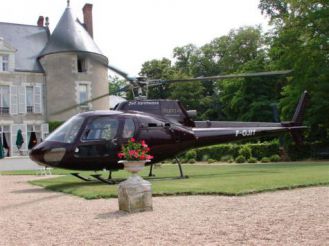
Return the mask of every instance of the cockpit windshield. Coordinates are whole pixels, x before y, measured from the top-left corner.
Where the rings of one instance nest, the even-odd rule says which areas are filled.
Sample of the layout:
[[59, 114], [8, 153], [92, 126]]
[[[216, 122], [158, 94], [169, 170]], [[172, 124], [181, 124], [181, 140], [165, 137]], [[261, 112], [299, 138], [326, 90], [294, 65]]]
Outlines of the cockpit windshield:
[[58, 128], [45, 139], [47, 141], [53, 141], [65, 143], [71, 143], [75, 140], [84, 120], [84, 118], [79, 116], [74, 116]]

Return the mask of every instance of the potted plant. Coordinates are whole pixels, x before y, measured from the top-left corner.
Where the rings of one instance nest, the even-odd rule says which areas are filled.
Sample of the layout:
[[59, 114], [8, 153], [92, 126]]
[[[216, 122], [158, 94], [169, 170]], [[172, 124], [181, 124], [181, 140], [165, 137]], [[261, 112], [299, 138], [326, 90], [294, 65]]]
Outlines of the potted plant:
[[134, 174], [135, 174], [144, 168], [146, 162], [150, 162], [151, 159], [153, 159], [153, 156], [149, 154], [150, 149], [144, 140], [139, 141], [138, 143], [134, 138], [130, 138], [132, 139], [129, 139], [127, 144], [123, 145], [122, 146], [122, 150], [118, 153], [118, 157], [123, 160], [118, 161], [120, 162], [118, 163], [123, 163], [126, 170]]

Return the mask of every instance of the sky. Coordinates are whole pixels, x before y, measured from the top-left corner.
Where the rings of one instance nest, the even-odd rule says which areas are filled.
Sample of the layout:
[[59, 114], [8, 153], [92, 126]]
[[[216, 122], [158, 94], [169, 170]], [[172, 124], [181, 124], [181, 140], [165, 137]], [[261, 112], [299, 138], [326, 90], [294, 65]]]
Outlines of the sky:
[[[245, 26], [262, 25], [264, 30], [268, 30], [267, 20], [258, 8], [259, 0], [71, 0], [70, 5], [76, 17], [83, 21], [82, 10], [85, 3], [93, 3], [93, 15], [94, 37], [95, 41], [104, 54], [109, 58], [109, 63], [133, 76], [138, 75], [143, 63], [150, 60], [166, 58], [173, 59], [173, 48], [186, 45], [191, 43], [199, 47], [220, 36], [227, 35], [230, 30]], [[49, 17], [50, 29], [53, 30], [67, 5], [67, 0], [0, 0], [0, 21], [4, 22], [35, 25], [40, 15]]]

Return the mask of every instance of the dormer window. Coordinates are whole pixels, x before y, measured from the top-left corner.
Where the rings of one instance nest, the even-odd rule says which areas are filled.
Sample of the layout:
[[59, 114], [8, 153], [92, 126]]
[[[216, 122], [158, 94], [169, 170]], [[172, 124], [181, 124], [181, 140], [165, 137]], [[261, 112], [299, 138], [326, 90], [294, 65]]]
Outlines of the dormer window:
[[0, 71], [9, 71], [9, 55], [0, 55], [0, 61], [1, 65], [0, 67]]
[[79, 73], [86, 72], [87, 70], [87, 66], [86, 59], [78, 56], [77, 59], [77, 70]]

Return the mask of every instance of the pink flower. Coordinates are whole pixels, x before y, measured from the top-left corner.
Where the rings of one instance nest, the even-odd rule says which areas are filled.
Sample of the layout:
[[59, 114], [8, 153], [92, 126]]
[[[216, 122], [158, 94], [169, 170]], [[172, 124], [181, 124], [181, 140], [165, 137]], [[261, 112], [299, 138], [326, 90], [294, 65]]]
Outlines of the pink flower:
[[135, 138], [131, 138], [130, 140], [131, 142], [135, 142], [136, 141]]
[[136, 156], [134, 155], [138, 154], [136, 150], [129, 150], [128, 152], [130, 156]]
[[148, 146], [143, 139], [141, 142], [142, 147], [147, 148]]

